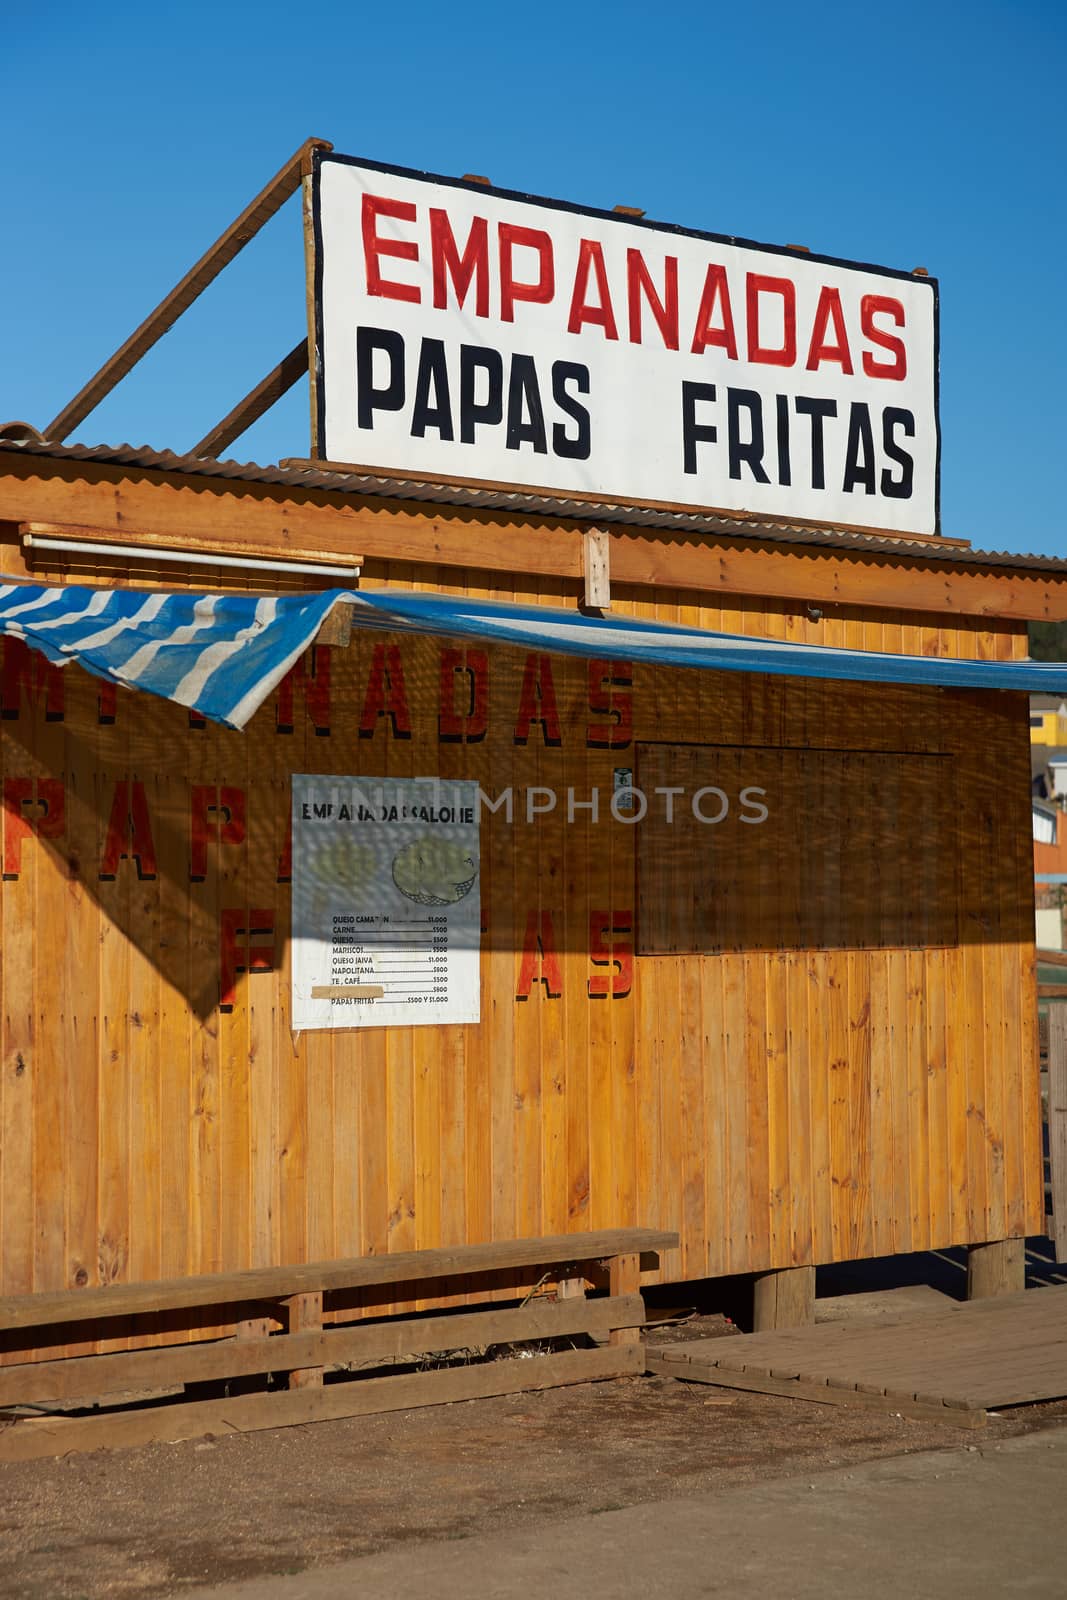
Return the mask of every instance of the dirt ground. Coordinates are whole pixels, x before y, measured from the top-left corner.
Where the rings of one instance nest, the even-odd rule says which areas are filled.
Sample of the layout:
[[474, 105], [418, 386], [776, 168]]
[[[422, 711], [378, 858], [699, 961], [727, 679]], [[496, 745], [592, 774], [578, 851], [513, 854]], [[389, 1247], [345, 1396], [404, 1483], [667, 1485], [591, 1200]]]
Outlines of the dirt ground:
[[[7, 1600], [91, 1600], [173, 1596], [197, 1585], [295, 1572], [387, 1549], [405, 1540], [461, 1540], [473, 1534], [528, 1526], [542, 1518], [591, 1514], [758, 1480], [806, 1474], [880, 1457], [998, 1440], [1065, 1420], [1067, 1400], [995, 1415], [979, 1436], [943, 1425], [646, 1377], [209, 1440], [0, 1466], [0, 1596]], [[730, 1337], [736, 1331], [722, 1315], [701, 1315], [655, 1338]]]

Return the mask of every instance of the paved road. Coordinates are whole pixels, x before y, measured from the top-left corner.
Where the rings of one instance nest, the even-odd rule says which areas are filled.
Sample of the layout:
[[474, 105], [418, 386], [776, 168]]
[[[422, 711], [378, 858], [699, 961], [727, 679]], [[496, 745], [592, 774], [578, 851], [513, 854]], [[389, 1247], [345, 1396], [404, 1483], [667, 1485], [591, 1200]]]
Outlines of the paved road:
[[527, 1600], [540, 1594], [585, 1600], [703, 1600], [707, 1597], [831, 1600], [839, 1595], [868, 1600], [983, 1600], [987, 1596], [1056, 1597], [1067, 1596], [1067, 1426], [995, 1444], [965, 1442], [950, 1451], [886, 1459], [845, 1469], [573, 1519], [547, 1521], [521, 1531], [450, 1542], [413, 1544], [306, 1574], [187, 1592], [184, 1600], [497, 1600]]

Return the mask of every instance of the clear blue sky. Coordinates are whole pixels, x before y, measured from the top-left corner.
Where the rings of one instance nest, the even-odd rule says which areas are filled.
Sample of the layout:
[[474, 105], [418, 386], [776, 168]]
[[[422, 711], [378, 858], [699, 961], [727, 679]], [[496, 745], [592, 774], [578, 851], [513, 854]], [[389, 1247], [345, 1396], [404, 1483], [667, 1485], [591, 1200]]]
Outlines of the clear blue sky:
[[[0, 68], [0, 175], [5, 223], [0, 254], [0, 416], [45, 425], [307, 135], [329, 138], [340, 152], [451, 174], [484, 172], [498, 185], [597, 206], [638, 204], [653, 218], [905, 269], [923, 264], [941, 280], [942, 528], [986, 548], [1067, 553], [1063, 492], [1067, 451], [1065, 288], [1067, 139], [1067, 3], [850, 3], [542, 4], [316, 4], [70, 5], [16, 9], [6, 18]], [[303, 335], [303, 255], [298, 202], [294, 199], [139, 368], [78, 430], [77, 439], [187, 449]], [[268, 461], [309, 449], [304, 386], [234, 445], [237, 458]]]

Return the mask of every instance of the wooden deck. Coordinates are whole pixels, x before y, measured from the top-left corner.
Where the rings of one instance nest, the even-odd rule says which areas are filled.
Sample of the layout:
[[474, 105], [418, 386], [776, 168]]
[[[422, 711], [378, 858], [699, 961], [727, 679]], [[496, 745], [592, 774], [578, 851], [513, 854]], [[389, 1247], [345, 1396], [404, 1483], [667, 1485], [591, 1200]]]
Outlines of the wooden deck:
[[1067, 1285], [1063, 1285], [954, 1306], [948, 1310], [868, 1322], [822, 1323], [807, 1327], [728, 1338], [707, 1339], [648, 1348], [648, 1370], [690, 1381], [935, 1419], [965, 1428], [984, 1425], [989, 1409], [1067, 1396]]

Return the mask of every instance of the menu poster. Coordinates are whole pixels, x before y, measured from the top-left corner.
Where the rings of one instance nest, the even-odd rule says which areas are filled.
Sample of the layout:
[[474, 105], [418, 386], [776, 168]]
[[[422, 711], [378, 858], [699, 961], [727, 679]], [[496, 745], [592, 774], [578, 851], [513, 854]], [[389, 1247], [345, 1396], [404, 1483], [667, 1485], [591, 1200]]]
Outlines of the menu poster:
[[409, 779], [292, 775], [292, 1025], [295, 1030], [478, 1022], [480, 1014], [480, 911], [477, 783], [433, 778]]

